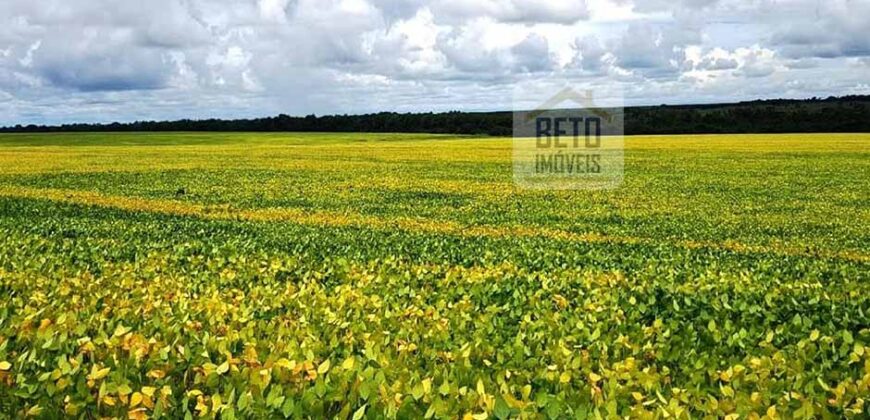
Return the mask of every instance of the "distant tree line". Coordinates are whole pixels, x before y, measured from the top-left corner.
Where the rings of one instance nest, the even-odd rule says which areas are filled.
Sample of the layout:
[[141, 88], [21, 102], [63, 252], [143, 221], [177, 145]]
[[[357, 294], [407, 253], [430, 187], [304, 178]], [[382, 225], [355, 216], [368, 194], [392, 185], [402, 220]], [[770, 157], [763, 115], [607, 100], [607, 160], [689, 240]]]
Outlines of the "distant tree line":
[[[727, 104], [626, 107], [624, 117], [626, 134], [763, 133], [814, 132], [870, 132], [870, 95], [854, 95], [842, 97], [816, 98], [801, 100], [759, 100]], [[441, 113], [401, 113], [387, 112], [359, 115], [338, 115], [294, 117], [282, 114], [274, 117], [226, 120], [221, 119], [162, 121], [139, 121], [130, 123], [42, 125], [19, 125], [0, 128], [0, 132], [159, 131], [240, 131], [263, 132], [416, 132], [506, 136], [512, 133], [512, 112], [465, 112], [453, 111]]]

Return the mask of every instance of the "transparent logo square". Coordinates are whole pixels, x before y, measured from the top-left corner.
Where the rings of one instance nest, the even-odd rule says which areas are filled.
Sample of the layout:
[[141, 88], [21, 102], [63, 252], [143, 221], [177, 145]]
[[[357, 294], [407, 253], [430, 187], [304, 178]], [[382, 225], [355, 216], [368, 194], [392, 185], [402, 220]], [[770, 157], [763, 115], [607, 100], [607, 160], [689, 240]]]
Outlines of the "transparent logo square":
[[513, 176], [516, 186], [525, 189], [564, 190], [597, 190], [618, 188], [623, 181], [624, 167], [624, 110], [621, 92], [610, 88], [588, 88], [580, 90], [564, 85], [557, 89], [547, 86], [523, 87], [515, 90], [513, 122]]

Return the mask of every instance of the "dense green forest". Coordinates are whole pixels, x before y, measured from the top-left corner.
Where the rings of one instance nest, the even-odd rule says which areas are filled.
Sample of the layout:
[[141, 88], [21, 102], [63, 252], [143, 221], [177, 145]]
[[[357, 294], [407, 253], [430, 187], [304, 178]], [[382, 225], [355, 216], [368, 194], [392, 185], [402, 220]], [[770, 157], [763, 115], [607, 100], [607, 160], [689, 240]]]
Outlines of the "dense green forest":
[[[641, 106], [625, 108], [625, 134], [763, 133], [812, 132], [870, 132], [870, 95], [854, 96], [815, 98], [800, 100], [760, 100], [726, 104]], [[283, 114], [273, 117], [227, 120], [218, 119], [163, 121], [139, 121], [130, 123], [43, 125], [19, 125], [0, 128], [1, 132], [106, 131], [237, 131], [338, 132], [418, 132], [506, 136], [512, 133], [512, 112], [465, 112], [453, 111], [441, 113], [403, 113], [385, 112], [361, 115], [338, 115], [294, 117]]]

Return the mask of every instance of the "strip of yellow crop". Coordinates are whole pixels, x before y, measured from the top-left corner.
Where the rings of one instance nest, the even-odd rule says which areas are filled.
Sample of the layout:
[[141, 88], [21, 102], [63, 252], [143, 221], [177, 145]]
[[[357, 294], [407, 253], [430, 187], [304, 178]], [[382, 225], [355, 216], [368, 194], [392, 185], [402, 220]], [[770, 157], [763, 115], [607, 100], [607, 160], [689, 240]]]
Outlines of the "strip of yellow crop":
[[[639, 237], [603, 235], [594, 233], [578, 233], [532, 226], [467, 226], [453, 221], [437, 220], [423, 218], [393, 217], [388, 218], [345, 212], [313, 211], [294, 208], [235, 209], [227, 205], [204, 205], [171, 200], [149, 199], [137, 197], [111, 196], [89, 191], [1, 186], [0, 196], [34, 199], [43, 199], [65, 203], [89, 205], [131, 211], [195, 217], [214, 220], [240, 220], [262, 222], [289, 222], [306, 225], [339, 227], [352, 226], [381, 230], [396, 229], [428, 233], [439, 233], [470, 237], [536, 237], [575, 242], [620, 244], [656, 244], [656, 240]], [[799, 247], [783, 246], [768, 247], [744, 244], [733, 241], [720, 242], [682, 240], [669, 243], [675, 246], [693, 249], [703, 248], [720, 249], [743, 253], [774, 253], [789, 255], [831, 257], [857, 261], [870, 261], [870, 255], [855, 251], [810, 251]]]
[[386, 164], [398, 164], [410, 162], [445, 162], [502, 163], [511, 161], [510, 141], [469, 141], [432, 141], [392, 142], [380, 143], [375, 147], [368, 143], [355, 143], [294, 145], [254, 144], [239, 143], [208, 145], [153, 145], [77, 146], [23, 146], [11, 147], [0, 144], [0, 174], [25, 174], [55, 172], [88, 172], [153, 170], [200, 169], [252, 168], [286, 170], [364, 169], [381, 167]]

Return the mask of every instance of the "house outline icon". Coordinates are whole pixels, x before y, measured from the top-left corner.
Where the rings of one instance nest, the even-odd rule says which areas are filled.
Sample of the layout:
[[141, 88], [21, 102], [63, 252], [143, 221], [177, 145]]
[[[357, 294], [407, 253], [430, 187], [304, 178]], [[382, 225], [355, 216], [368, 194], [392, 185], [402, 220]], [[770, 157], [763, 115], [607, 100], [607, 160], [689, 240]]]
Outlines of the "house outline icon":
[[597, 107], [593, 100], [592, 89], [586, 89], [582, 95], [570, 87], [565, 87], [559, 92], [551, 97], [542, 104], [527, 114], [524, 123], [527, 124], [541, 115], [546, 112], [556, 109], [555, 107], [567, 101], [571, 101], [594, 114], [604, 117], [608, 122], [612, 122], [614, 117], [611, 113], [602, 108]]

